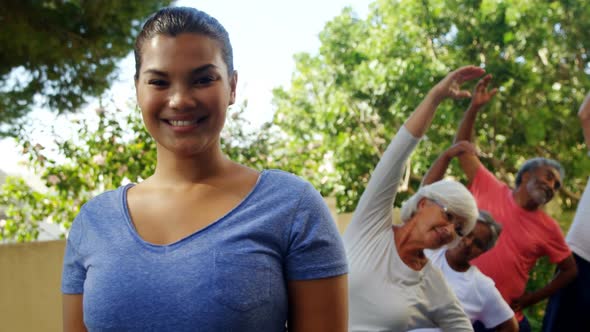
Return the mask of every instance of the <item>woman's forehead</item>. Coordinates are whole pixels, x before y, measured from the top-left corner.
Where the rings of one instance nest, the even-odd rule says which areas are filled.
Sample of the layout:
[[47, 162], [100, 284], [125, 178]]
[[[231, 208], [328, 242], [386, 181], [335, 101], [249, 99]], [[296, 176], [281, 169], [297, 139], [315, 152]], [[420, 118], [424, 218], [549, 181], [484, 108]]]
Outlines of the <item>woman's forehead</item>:
[[490, 227], [478, 221], [472, 231], [475, 237], [477, 237], [483, 240], [487, 240], [491, 234], [491, 232]]
[[171, 36], [160, 34], [156, 35], [142, 45], [142, 65], [144, 69], [154, 67], [176, 67], [181, 65], [185, 65], [189, 67], [198, 67], [203, 64], [208, 63], [212, 63], [218, 66], [225, 66], [222, 58], [220, 45], [217, 41], [205, 35], [192, 33], [186, 33], [175, 36]]

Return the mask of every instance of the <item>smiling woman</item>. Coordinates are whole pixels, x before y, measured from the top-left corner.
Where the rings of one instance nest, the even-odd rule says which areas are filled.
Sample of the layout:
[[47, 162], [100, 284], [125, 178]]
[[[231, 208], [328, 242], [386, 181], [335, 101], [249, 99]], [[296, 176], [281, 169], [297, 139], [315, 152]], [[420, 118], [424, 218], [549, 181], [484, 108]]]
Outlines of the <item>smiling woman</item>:
[[177, 36], [157, 35], [141, 46], [142, 62], [136, 81], [137, 98], [145, 126], [157, 143], [163, 147], [158, 152], [184, 155], [188, 156], [205, 153], [209, 150], [218, 149], [219, 134], [224, 125], [227, 107], [235, 102], [235, 96], [237, 80], [237, 73], [224, 64], [223, 53], [219, 48], [219, 42], [203, 34], [185, 33]]
[[135, 54], [136, 64], [135, 84], [138, 102], [146, 128], [156, 142], [157, 162], [155, 173], [143, 182], [124, 186], [96, 197], [84, 205], [73, 223], [67, 241], [62, 282], [65, 331], [284, 331], [287, 323], [290, 331], [345, 331], [347, 319], [347, 265], [341, 240], [326, 205], [317, 191], [308, 183], [291, 174], [275, 170], [257, 171], [231, 161], [220, 150], [220, 137], [228, 106], [235, 102], [237, 75], [233, 68], [232, 50], [228, 34], [218, 21], [201, 11], [191, 8], [163, 8], [146, 22], [136, 42]]

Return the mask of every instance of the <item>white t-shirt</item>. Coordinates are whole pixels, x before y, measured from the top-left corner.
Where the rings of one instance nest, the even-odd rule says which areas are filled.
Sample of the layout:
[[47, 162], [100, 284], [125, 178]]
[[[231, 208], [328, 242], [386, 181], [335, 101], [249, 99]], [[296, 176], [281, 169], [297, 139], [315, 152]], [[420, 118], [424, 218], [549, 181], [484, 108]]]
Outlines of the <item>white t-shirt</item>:
[[[489, 329], [493, 328], [513, 317], [514, 313], [496, 288], [493, 280], [482, 273], [475, 266], [471, 266], [469, 270], [462, 272], [456, 271], [449, 266], [445, 256], [446, 249], [431, 251], [424, 251], [434, 265], [440, 268], [448, 283], [461, 303], [465, 312], [472, 323], [480, 321]], [[439, 331], [438, 329], [419, 329], [412, 332], [430, 332]]]
[[586, 187], [578, 205], [574, 219], [566, 237], [566, 242], [570, 247], [572, 251], [585, 260], [590, 262], [590, 241], [588, 240], [590, 237], [590, 179], [589, 177]]
[[445, 281], [441, 272], [429, 262], [421, 271], [412, 270], [401, 260], [396, 249], [392, 225], [392, 209], [405, 162], [419, 141], [410, 134], [405, 127], [402, 127], [387, 149], [374, 171], [349, 225], [343, 236], [349, 264], [349, 331], [406, 331], [410, 329], [428, 327], [439, 327], [446, 331], [473, 331], [472, 326], [452, 291]]

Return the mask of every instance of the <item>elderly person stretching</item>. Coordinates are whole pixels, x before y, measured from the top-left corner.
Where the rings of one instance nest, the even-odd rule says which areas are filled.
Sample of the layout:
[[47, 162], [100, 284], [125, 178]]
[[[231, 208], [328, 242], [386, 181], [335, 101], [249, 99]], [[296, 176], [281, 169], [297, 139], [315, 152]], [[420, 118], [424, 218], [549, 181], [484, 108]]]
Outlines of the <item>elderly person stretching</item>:
[[[426, 254], [435, 266], [439, 267], [461, 303], [464, 310], [472, 323], [485, 326], [485, 328], [503, 332], [511, 332], [518, 331], [518, 324], [514, 313], [496, 288], [492, 279], [486, 276], [476, 267], [471, 265], [470, 261], [493, 248], [501, 232], [502, 228], [487, 211], [480, 210], [475, 228], [467, 235], [461, 239], [460, 243], [456, 247], [449, 249], [445, 248], [434, 251], [426, 251]], [[443, 177], [451, 159], [463, 153], [475, 153], [475, 147], [465, 140], [454, 145], [443, 153], [433, 165], [423, 180], [424, 185], [440, 180]], [[420, 329], [412, 332], [431, 332], [438, 331], [438, 329]]]
[[[576, 277], [577, 271], [575, 260], [564, 238], [559, 224], [542, 209], [554, 197], [563, 182], [564, 170], [557, 161], [544, 158], [535, 158], [527, 160], [520, 168], [515, 178], [514, 189], [503, 182], [484, 166], [476, 154], [464, 153], [457, 156], [461, 168], [465, 174], [469, 189], [475, 198], [479, 207], [488, 211], [504, 228], [503, 234], [494, 248], [472, 261], [482, 272], [493, 280], [500, 293], [515, 312], [521, 332], [531, 331], [531, 327], [522, 310], [550, 296], [568, 284]], [[460, 123], [455, 142], [464, 141], [474, 142], [473, 132], [477, 115], [496, 93], [498, 89], [487, 89], [492, 75], [487, 75], [476, 84], [471, 102]], [[530, 273], [538, 259], [545, 256], [559, 267], [559, 273], [546, 285], [531, 292], [526, 292], [526, 286]]]
[[405, 162], [430, 124], [439, 103], [447, 97], [456, 98], [469, 97], [470, 93], [459, 89], [461, 83], [483, 75], [484, 69], [468, 65], [450, 73], [431, 90], [401, 128], [385, 152], [373, 173], [365, 191], [360, 200], [352, 220], [343, 237], [349, 263], [349, 331], [406, 331], [413, 328], [439, 327], [446, 331], [472, 331], [472, 326], [438, 268], [432, 265], [424, 254], [424, 249], [437, 249], [452, 242], [458, 236], [469, 233], [474, 226], [478, 212], [474, 199], [464, 186], [454, 181], [442, 181], [423, 187], [403, 205], [401, 217], [404, 224], [392, 227], [392, 208]]

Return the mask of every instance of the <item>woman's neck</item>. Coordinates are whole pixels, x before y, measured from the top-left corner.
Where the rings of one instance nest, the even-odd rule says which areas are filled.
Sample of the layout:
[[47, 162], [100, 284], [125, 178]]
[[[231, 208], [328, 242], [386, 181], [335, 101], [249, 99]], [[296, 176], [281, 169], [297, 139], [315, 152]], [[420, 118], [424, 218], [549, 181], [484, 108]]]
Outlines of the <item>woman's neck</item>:
[[179, 156], [164, 149], [158, 149], [156, 170], [150, 180], [165, 185], [172, 185], [176, 186], [189, 185], [200, 182], [206, 179], [221, 176], [230, 169], [234, 163], [222, 154], [221, 149], [212, 149], [199, 154], [186, 156]]
[[419, 271], [425, 266], [428, 260], [424, 254], [424, 249], [420, 242], [412, 238], [413, 223], [410, 221], [402, 225], [398, 225], [394, 226], [394, 240], [398, 254], [402, 261], [409, 267], [414, 270]]
[[466, 272], [471, 266], [469, 262], [458, 259], [454, 256], [452, 250], [447, 250], [445, 253], [445, 258], [449, 266], [452, 269], [457, 272]]

